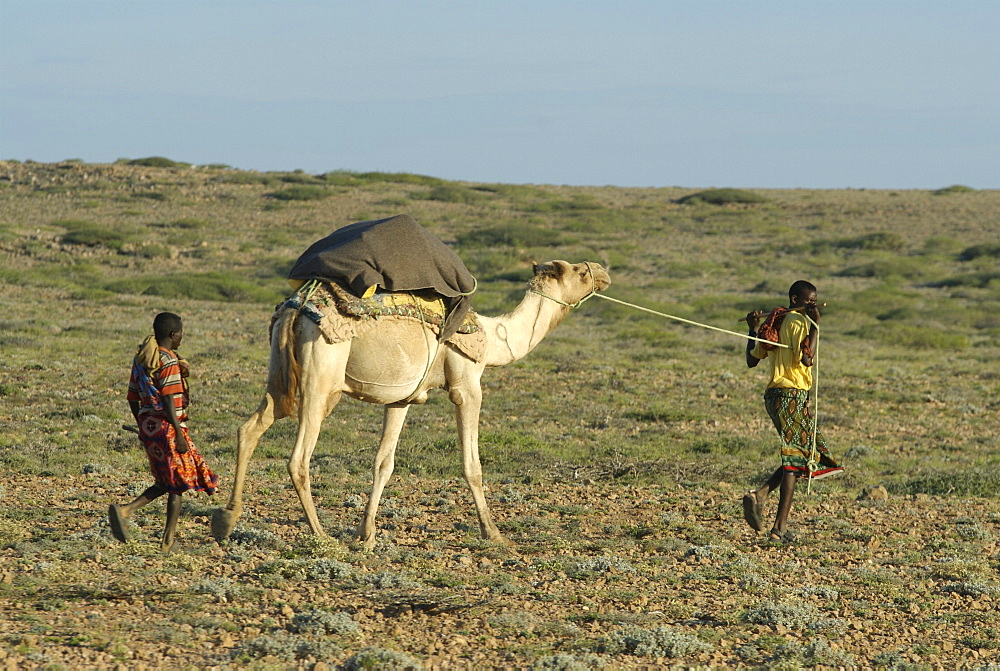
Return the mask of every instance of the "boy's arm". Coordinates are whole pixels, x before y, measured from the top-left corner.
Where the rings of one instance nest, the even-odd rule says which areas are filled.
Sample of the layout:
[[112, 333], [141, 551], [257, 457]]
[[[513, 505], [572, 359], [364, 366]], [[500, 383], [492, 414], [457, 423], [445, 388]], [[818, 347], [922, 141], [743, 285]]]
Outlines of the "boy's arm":
[[187, 452], [189, 447], [185, 433], [183, 431], [177, 416], [176, 408], [174, 400], [175, 395], [171, 394], [167, 394], [162, 397], [164, 410], [168, 420], [175, 430], [177, 445], [177, 453], [182, 454]]
[[[747, 340], [745, 355], [747, 366], [752, 369], [757, 366], [761, 360], [752, 353], [756, 345], [756, 341], [751, 340]], [[757, 322], [760, 315], [756, 310], [747, 314], [746, 320], [748, 325], [748, 335], [752, 337], [756, 337]]]
[[810, 368], [814, 363], [815, 346], [817, 335], [817, 325], [820, 318], [818, 310], [814, 304], [810, 304], [805, 307], [804, 312], [812, 321], [808, 333], [801, 346], [801, 364]]

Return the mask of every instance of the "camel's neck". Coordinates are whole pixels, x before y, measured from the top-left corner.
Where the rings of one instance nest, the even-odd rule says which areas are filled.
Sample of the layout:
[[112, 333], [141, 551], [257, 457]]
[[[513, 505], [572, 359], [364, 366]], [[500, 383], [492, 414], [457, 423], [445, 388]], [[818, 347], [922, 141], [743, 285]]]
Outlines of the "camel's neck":
[[499, 366], [508, 364], [523, 357], [533, 350], [549, 332], [559, 324], [569, 311], [568, 307], [528, 290], [520, 304], [510, 313], [494, 318], [479, 316], [486, 334], [487, 342], [485, 360], [486, 366]]

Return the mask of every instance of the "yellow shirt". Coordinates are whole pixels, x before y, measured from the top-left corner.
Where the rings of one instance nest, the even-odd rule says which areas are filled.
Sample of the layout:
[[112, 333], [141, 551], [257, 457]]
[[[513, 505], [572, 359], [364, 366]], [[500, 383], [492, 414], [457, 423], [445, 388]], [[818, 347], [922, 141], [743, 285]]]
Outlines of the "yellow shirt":
[[813, 382], [811, 367], [805, 366], [801, 363], [802, 352], [801, 345], [809, 334], [809, 322], [802, 314], [790, 312], [786, 314], [779, 330], [779, 342], [790, 346], [786, 348], [777, 347], [770, 350], [765, 349], [763, 343], [758, 342], [751, 353], [758, 359], [769, 359], [771, 378], [767, 388], [784, 388], [810, 390]]

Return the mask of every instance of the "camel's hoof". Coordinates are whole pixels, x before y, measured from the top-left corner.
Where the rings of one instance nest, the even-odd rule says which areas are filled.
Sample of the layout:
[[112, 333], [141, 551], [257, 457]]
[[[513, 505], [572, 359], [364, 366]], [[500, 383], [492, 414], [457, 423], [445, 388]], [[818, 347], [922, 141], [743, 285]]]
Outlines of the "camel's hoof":
[[515, 543], [499, 533], [494, 535], [490, 535], [484, 536], [485, 540], [506, 547], [515, 547]]
[[220, 544], [228, 540], [235, 525], [237, 517], [232, 511], [224, 508], [218, 508], [213, 511], [211, 523], [211, 535]]

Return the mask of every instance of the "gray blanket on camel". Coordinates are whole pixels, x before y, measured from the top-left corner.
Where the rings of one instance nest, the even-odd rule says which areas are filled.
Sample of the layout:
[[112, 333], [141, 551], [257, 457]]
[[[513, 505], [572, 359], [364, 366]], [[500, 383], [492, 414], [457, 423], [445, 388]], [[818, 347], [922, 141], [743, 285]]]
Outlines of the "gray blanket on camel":
[[385, 219], [359, 222], [343, 227], [313, 244], [298, 258], [288, 275], [289, 279], [300, 280], [316, 279], [346, 285], [356, 296], [362, 296], [369, 287], [375, 285], [388, 292], [432, 290], [444, 297], [448, 312], [438, 337], [442, 341], [454, 334], [470, 309], [470, 295], [476, 287], [475, 280], [457, 254], [406, 214]]

